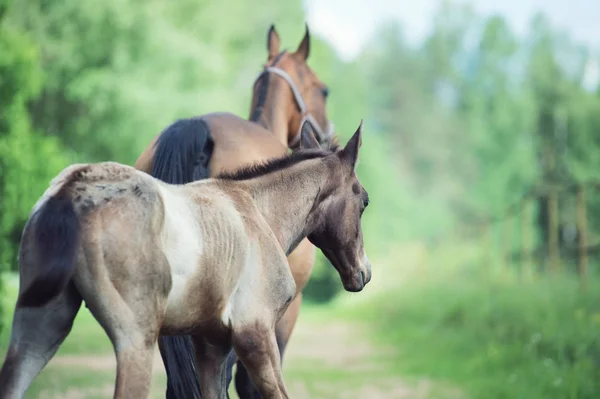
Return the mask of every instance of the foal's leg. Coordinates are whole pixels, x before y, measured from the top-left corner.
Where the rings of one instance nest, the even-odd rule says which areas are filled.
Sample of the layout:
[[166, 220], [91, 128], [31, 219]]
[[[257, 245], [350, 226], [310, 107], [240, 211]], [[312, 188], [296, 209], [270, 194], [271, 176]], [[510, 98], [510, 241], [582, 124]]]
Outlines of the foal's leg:
[[0, 399], [13, 399], [22, 398], [25, 392], [34, 378], [44, 367], [53, 356], [70, 331], [75, 317], [81, 305], [81, 297], [71, 282], [65, 291], [45, 305], [39, 308], [21, 307], [16, 307], [13, 319], [12, 330], [8, 351], [0, 373]]
[[[296, 296], [276, 325], [275, 332], [277, 345], [281, 363], [283, 360], [283, 354], [292, 332], [298, 317], [302, 301], [302, 294], [300, 291]], [[260, 399], [261, 397], [256, 386], [252, 380], [247, 370], [241, 361], [237, 361], [237, 369], [235, 377], [235, 387], [240, 399]]]
[[114, 347], [117, 363], [116, 386], [115, 384], [114, 398], [148, 398], [151, 383], [153, 360], [153, 352], [158, 336], [159, 326], [144, 322], [144, 315], [150, 318], [154, 316], [153, 312], [145, 313], [146, 309], [137, 309], [126, 302], [114, 288], [104, 290], [98, 300], [86, 301], [91, 312], [105, 330]]
[[225, 399], [229, 398], [227, 391], [227, 360], [232, 348], [230, 344], [222, 343], [212, 343], [200, 336], [193, 337], [193, 339], [197, 362], [197, 368], [199, 376], [202, 397], [208, 399]]
[[267, 399], [289, 398], [287, 392], [283, 379], [281, 368], [280, 357], [275, 336], [274, 329], [257, 324], [252, 327], [246, 327], [238, 330], [234, 330], [233, 341], [234, 347], [239, 358], [244, 365], [256, 386], [262, 398]]
[[[275, 330], [277, 343], [281, 359], [283, 362], [283, 354], [298, 318], [302, 301], [302, 291], [308, 282], [315, 262], [316, 250], [314, 246], [305, 238], [287, 258], [289, 266], [296, 284], [297, 293], [296, 296], [276, 325]], [[235, 381], [236, 391], [241, 399], [260, 399], [261, 397], [257, 389], [243, 364], [238, 360]]]
[[153, 352], [158, 336], [159, 326], [155, 303], [151, 293], [144, 298], [139, 294], [145, 291], [131, 287], [130, 291], [135, 292], [119, 293], [112, 284], [104, 282], [102, 292], [91, 296], [89, 301], [84, 293], [84, 298], [94, 316], [105, 330], [114, 346], [117, 363], [117, 371], [114, 398], [148, 398], [151, 383], [153, 360]]
[[[133, 275], [125, 274], [119, 279], [109, 278], [101, 256], [97, 255], [90, 250], [87, 258], [101, 259], [89, 268], [96, 274], [82, 275], [77, 281], [82, 296], [91, 312], [107, 333], [114, 347], [117, 363], [117, 371], [114, 398], [148, 398], [151, 382], [154, 350], [158, 337], [165, 305], [156, 289], [161, 284], [150, 279], [161, 277], [158, 273], [146, 275], [144, 279], [136, 280]], [[134, 266], [126, 263], [121, 269], [134, 270]]]

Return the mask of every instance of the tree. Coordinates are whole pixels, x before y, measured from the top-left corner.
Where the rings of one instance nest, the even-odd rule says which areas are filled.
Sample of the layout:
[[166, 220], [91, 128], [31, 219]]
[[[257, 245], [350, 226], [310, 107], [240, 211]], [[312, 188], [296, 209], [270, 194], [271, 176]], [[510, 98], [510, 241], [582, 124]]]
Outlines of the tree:
[[[0, 0], [0, 272], [16, 265], [17, 251], [22, 229], [33, 204], [44, 190], [51, 178], [65, 163], [61, 153], [62, 149], [54, 139], [38, 135], [32, 130], [27, 111], [26, 104], [38, 91], [41, 83], [41, 74], [36, 64], [38, 52], [28, 37], [6, 26], [5, 17], [9, 2], [5, 0]], [[2, 318], [0, 314], [0, 330]]]

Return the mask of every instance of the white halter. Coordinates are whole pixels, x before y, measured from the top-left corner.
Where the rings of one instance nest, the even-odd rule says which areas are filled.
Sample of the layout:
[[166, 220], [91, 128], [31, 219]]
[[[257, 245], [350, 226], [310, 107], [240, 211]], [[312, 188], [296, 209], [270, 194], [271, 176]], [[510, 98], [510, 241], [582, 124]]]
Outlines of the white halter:
[[326, 133], [322, 130], [318, 123], [308, 111], [306, 105], [300, 92], [288, 73], [282, 69], [272, 66], [265, 68], [259, 75], [256, 80], [257, 82], [265, 73], [273, 73], [283, 78], [288, 84], [294, 96], [294, 98], [297, 104], [302, 118], [296, 133], [289, 144], [291, 148], [295, 147], [300, 141], [302, 127], [305, 122], [308, 122], [312, 128], [320, 144], [330, 141], [334, 133], [333, 123], [329, 120]]

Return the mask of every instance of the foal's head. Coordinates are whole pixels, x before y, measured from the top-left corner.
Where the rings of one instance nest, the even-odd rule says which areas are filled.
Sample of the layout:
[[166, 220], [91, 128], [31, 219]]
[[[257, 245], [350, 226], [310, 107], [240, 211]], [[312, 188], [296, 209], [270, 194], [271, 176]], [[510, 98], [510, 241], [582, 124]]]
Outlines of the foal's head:
[[297, 147], [300, 136], [300, 127], [307, 118], [322, 147], [327, 147], [333, 135], [333, 129], [326, 115], [326, 100], [330, 90], [317, 76], [307, 63], [310, 52], [310, 34], [307, 26], [305, 34], [295, 52], [289, 52], [280, 48], [280, 38], [273, 25], [268, 30], [267, 41], [268, 57], [262, 73], [255, 83], [251, 120], [258, 122], [262, 116], [263, 110], [266, 106], [267, 96], [273, 96], [277, 93], [285, 93], [289, 100], [284, 107], [280, 98], [274, 99], [273, 104], [283, 108], [287, 125], [287, 141], [289, 146]]
[[[371, 266], [365, 252], [361, 224], [361, 217], [369, 202], [368, 194], [359, 181], [355, 172], [362, 135], [362, 120], [360, 126], [343, 149], [336, 151], [324, 159], [330, 169], [328, 183], [322, 190], [310, 217], [311, 231], [308, 235], [308, 239], [322, 251], [339, 273], [344, 287], [348, 291], [356, 292], [361, 291], [371, 278]], [[314, 136], [303, 127], [301, 138], [300, 149], [314, 149], [320, 147]]]

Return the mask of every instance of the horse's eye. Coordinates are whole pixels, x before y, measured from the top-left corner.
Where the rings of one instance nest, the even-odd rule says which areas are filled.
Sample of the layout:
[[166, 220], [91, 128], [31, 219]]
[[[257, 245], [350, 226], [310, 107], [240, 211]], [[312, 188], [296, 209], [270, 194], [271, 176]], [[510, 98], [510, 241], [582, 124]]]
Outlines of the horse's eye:
[[321, 89], [321, 94], [322, 92], [323, 97], [327, 98], [329, 94], [329, 88], [325, 87]]

